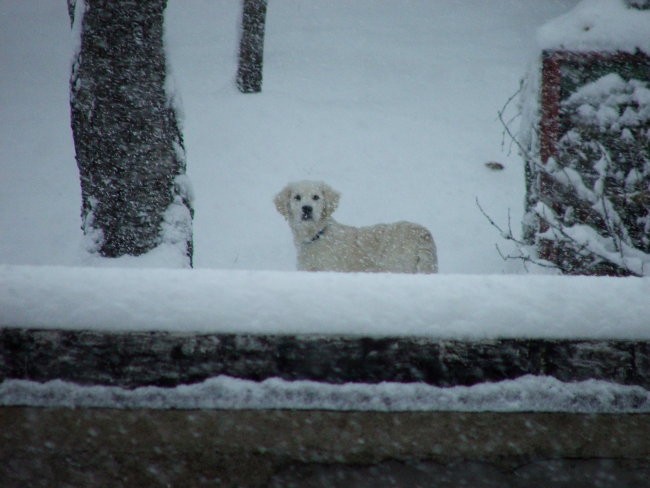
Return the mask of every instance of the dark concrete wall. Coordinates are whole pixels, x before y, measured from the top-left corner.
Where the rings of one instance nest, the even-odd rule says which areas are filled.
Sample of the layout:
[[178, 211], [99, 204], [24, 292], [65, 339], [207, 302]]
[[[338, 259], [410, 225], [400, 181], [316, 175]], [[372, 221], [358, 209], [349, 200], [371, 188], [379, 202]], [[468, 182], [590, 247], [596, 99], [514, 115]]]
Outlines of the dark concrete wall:
[[510, 487], [650, 487], [650, 415], [586, 415], [582, 414], [413, 412], [403, 413], [298, 411], [253, 411], [62, 409], [7, 407], [0, 409], [0, 487], [94, 486], [127, 487], [139, 486], [298, 487]]
[[190, 334], [159, 332], [120, 332], [47, 330], [0, 328], [0, 380], [8, 378], [44, 381], [59, 379], [87, 385], [106, 385], [130, 388], [153, 385], [166, 387], [198, 382], [220, 375], [259, 381], [269, 378], [282, 378], [288, 380], [309, 380], [335, 384], [350, 382], [368, 383], [391, 382], [420, 382], [438, 386], [474, 385], [481, 382], [514, 379], [527, 374], [551, 376], [563, 381], [598, 379], [650, 389], [650, 341], [505, 339], [501, 340], [467, 341], [409, 337], [301, 336], [219, 334]]
[[[259, 410], [148, 410], [37, 408], [21, 406], [0, 407], [0, 487], [159, 486], [278, 487], [508, 487], [650, 487], [650, 414], [491, 413], [423, 412], [362, 412]], [[222, 374], [255, 381], [274, 377], [335, 383], [422, 382], [439, 386], [469, 385], [485, 381], [512, 379], [528, 374], [544, 374], [565, 381], [593, 379], [650, 387], [650, 342], [545, 340], [445, 341], [410, 337], [382, 338], [307, 336], [196, 335], [157, 332], [115, 333], [91, 331], [31, 330], [0, 328], [0, 379], [43, 381], [58, 379], [85, 385], [140, 386], [172, 386], [197, 382]]]

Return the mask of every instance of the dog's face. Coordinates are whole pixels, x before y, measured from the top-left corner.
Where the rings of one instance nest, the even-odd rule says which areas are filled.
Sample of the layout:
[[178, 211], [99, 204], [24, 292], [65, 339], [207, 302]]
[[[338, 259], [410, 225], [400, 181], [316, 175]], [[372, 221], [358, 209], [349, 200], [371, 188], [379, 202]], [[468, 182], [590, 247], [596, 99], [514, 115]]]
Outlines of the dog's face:
[[289, 221], [293, 228], [317, 226], [331, 215], [338, 205], [339, 194], [325, 183], [310, 181], [304, 181], [287, 185], [275, 198], [274, 202], [278, 211]]

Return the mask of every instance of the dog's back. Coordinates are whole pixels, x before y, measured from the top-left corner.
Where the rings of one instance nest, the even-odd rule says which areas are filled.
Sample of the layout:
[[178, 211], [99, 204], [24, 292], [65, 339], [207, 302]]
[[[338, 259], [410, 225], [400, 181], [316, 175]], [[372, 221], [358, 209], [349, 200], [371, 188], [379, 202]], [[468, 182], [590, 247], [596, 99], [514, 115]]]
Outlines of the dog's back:
[[358, 238], [362, 248], [368, 251], [377, 271], [384, 272], [413, 273], [437, 273], [437, 263], [435, 243], [431, 234], [425, 227], [410, 222], [402, 221], [391, 224], [382, 224], [358, 229]]
[[376, 272], [411, 273], [437, 273], [436, 247], [430, 232], [422, 226], [408, 222], [400, 222], [389, 224], [382, 224], [366, 227], [352, 227], [331, 220], [325, 232], [315, 241], [301, 245], [299, 249], [299, 269], [313, 271]]

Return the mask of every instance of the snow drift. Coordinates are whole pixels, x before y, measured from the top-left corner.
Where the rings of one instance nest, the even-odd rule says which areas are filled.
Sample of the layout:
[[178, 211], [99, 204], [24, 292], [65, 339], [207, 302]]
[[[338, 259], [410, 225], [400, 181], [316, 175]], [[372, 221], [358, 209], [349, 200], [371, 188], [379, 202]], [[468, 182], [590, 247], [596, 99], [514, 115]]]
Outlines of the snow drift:
[[0, 384], [0, 405], [18, 405], [77, 408], [226, 409], [317, 409], [347, 411], [476, 411], [521, 412], [530, 411], [592, 413], [633, 413], [650, 412], [650, 392], [638, 386], [627, 386], [592, 380], [575, 383], [565, 383], [549, 377], [526, 376], [519, 379], [464, 387], [442, 388], [417, 383], [403, 384], [397, 383], [332, 385], [308, 381], [290, 382], [278, 379], [256, 382], [221, 376], [193, 385], [184, 385], [173, 388], [143, 387], [132, 390], [105, 386], [81, 386], [57, 380], [42, 384], [19, 380], [9, 380]]

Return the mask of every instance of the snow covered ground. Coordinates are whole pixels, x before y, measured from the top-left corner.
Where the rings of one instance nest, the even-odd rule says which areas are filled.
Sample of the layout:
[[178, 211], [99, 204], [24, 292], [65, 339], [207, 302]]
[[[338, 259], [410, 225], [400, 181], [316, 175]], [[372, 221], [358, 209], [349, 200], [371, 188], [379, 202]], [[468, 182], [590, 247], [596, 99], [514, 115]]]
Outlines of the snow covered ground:
[[[497, 111], [516, 90], [535, 49], [535, 30], [550, 19], [571, 9], [576, 0], [427, 1], [360, 0], [352, 2], [273, 0], [268, 10], [263, 93], [243, 96], [234, 88], [240, 0], [169, 0], [167, 12], [167, 41], [171, 68], [182, 107], [189, 175], [196, 189], [195, 260], [196, 268], [295, 270], [295, 255], [289, 230], [270, 200], [289, 180], [324, 179], [343, 194], [336, 218], [344, 224], [362, 225], [406, 219], [429, 226], [437, 241], [442, 273], [522, 273], [519, 263], [502, 261], [493, 246], [502, 239], [476, 208], [476, 197], [494, 218], [505, 224], [509, 208], [516, 232], [523, 212], [523, 164], [503, 146]], [[80, 192], [69, 121], [68, 82], [74, 42], [65, 5], [54, 2], [0, 0], [0, 264], [87, 264], [80, 250]], [[483, 165], [492, 159], [505, 164], [505, 171], [491, 171]], [[155, 257], [155, 265], [170, 264], [163, 255]]]

